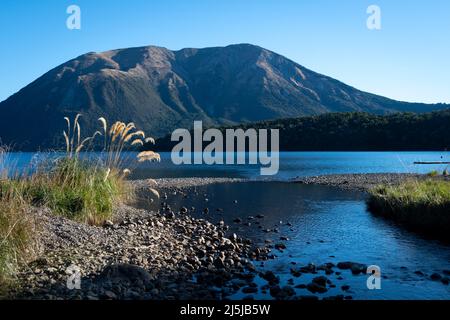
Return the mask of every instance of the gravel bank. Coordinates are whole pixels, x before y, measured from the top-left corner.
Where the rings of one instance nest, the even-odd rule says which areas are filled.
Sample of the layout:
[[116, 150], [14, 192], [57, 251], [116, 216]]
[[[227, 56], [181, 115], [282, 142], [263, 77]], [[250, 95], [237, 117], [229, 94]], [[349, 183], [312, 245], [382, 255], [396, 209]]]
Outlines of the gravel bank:
[[218, 183], [230, 183], [243, 182], [248, 181], [247, 179], [237, 178], [213, 178], [207, 177], [203, 178], [197, 177], [190, 178], [166, 178], [154, 179], [152, 182], [152, 179], [142, 180], [132, 180], [131, 182], [134, 187], [138, 189], [144, 189], [150, 186], [156, 186], [160, 189], [180, 190], [195, 187]]
[[414, 178], [421, 179], [429, 177], [425, 175], [394, 173], [378, 173], [374, 174], [345, 174], [329, 175], [306, 177], [300, 177], [290, 180], [294, 183], [311, 184], [331, 186], [337, 187], [350, 190], [366, 191], [380, 184], [397, 184], [408, 179]]
[[[195, 219], [183, 213], [174, 213], [164, 207], [159, 214], [126, 206], [122, 206], [116, 209], [117, 221], [108, 222], [102, 227], [87, 226], [61, 217], [55, 217], [47, 210], [35, 210], [40, 222], [42, 253], [39, 259], [31, 263], [19, 276], [20, 286], [12, 296], [28, 299], [222, 299], [240, 289], [233, 284], [238, 280], [244, 285], [250, 284], [255, 276], [255, 268], [250, 260], [266, 260], [269, 249], [265, 248], [255, 248], [249, 241], [233, 235], [229, 238], [224, 237], [227, 226], [222, 224], [214, 225], [202, 219]], [[69, 290], [66, 285], [71, 274], [69, 266], [77, 266], [81, 273], [81, 290]]]

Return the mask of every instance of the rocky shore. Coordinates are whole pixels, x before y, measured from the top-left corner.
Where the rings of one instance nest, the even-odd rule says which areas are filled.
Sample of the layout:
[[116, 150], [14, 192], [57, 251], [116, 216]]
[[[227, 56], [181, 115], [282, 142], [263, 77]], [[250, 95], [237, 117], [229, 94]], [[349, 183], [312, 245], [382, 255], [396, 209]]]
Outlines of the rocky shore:
[[[298, 265], [293, 262], [290, 272], [292, 278], [287, 282], [280, 281], [280, 277], [270, 271], [263, 271], [258, 267], [263, 261], [274, 258], [285, 249], [289, 239], [281, 236], [279, 242], [268, 242], [263, 246], [258, 247], [249, 240], [232, 233], [223, 221], [213, 224], [205, 220], [191, 217], [187, 208], [182, 207], [175, 211], [164, 200], [164, 194], [171, 192], [186, 194], [199, 186], [215, 183], [229, 183], [246, 181], [241, 179], [215, 178], [183, 178], [175, 179], [143, 180], [131, 182], [137, 189], [143, 191], [153, 186], [163, 195], [159, 212], [138, 209], [131, 206], [122, 205], [115, 208], [114, 221], [108, 221], [102, 226], [89, 226], [52, 214], [48, 209], [35, 209], [33, 213], [39, 222], [41, 252], [38, 258], [23, 269], [19, 276], [19, 286], [11, 294], [11, 298], [34, 299], [144, 299], [161, 300], [182, 299], [217, 300], [230, 298], [239, 291], [245, 299], [251, 299], [257, 292], [268, 293], [273, 299], [318, 299], [320, 295], [338, 286], [342, 294], [330, 296], [323, 299], [352, 299], [352, 291], [343, 280], [347, 275], [356, 276], [365, 274], [367, 266], [361, 263], [350, 262]], [[365, 190], [381, 181], [396, 183], [412, 175], [346, 175], [303, 178], [293, 182], [309, 184], [322, 184], [360, 190]], [[445, 272], [422, 276], [448, 285], [450, 270]], [[293, 279], [304, 274], [313, 275], [310, 281], [295, 285]], [[304, 289], [304, 294], [299, 295], [299, 289]], [[76, 289], [78, 279], [80, 288]]]
[[[256, 274], [252, 261], [265, 259], [266, 249], [253, 247], [249, 241], [233, 235], [229, 238], [225, 237], [226, 225], [213, 225], [205, 220], [192, 218], [182, 212], [175, 215], [145, 211], [122, 205], [116, 211], [116, 221], [110, 221], [101, 227], [89, 226], [52, 215], [48, 210], [37, 210], [35, 213], [40, 221], [42, 253], [38, 259], [30, 264], [19, 276], [21, 286], [13, 293], [14, 297], [32, 299], [222, 299], [238, 289], [234, 286], [225, 284], [234, 278], [250, 283]], [[67, 286], [67, 281], [75, 281], [76, 275], [70, 277], [74, 270], [79, 270], [81, 290], [70, 290]]]
[[416, 178], [417, 179], [422, 179], [427, 177], [426, 175], [402, 173], [376, 173], [370, 174], [341, 174], [317, 176], [305, 177], [299, 177], [291, 180], [293, 183], [310, 184], [338, 187], [344, 189], [351, 190], [366, 191], [380, 184], [397, 184], [408, 179]]

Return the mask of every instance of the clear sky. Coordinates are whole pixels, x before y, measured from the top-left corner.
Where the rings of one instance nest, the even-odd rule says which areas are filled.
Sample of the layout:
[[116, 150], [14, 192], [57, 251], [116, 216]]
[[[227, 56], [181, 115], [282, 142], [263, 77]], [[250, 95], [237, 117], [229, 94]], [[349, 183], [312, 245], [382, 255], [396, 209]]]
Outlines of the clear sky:
[[[87, 52], [147, 45], [157, 45], [170, 48], [221, 46], [238, 43], [252, 43], [282, 54], [308, 68], [335, 78], [363, 90], [401, 100], [423, 102], [450, 102], [450, 1], [445, 0], [275, 0], [43, 0], [0, 0], [0, 102], [50, 69], [68, 60]], [[66, 27], [67, 7], [76, 3], [81, 9], [81, 30], [70, 30]], [[374, 4], [381, 8], [381, 30], [370, 30], [366, 27], [367, 7]]]

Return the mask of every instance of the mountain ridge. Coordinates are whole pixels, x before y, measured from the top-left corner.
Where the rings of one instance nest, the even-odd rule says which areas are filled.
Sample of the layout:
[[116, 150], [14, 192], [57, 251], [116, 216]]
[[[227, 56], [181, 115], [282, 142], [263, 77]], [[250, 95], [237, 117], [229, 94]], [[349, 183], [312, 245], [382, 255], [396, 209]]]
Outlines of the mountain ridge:
[[193, 120], [203, 120], [206, 125], [234, 125], [242, 123], [320, 114], [330, 112], [347, 112], [358, 111], [380, 114], [402, 111], [425, 112], [446, 108], [446, 104], [428, 104], [401, 102], [358, 90], [339, 81], [308, 69], [293, 61], [267, 49], [249, 44], [237, 44], [224, 47], [186, 48], [174, 51], [162, 47], [148, 46], [110, 50], [104, 52], [83, 54], [52, 69], [4, 101], [0, 103], [0, 137], [4, 143], [17, 145], [19, 149], [53, 148], [62, 144], [61, 131], [64, 127], [63, 117], [83, 113], [81, 124], [87, 135], [98, 128], [97, 118], [104, 115], [110, 122], [118, 120], [132, 121], [149, 133], [158, 137], [180, 127], [191, 128]]

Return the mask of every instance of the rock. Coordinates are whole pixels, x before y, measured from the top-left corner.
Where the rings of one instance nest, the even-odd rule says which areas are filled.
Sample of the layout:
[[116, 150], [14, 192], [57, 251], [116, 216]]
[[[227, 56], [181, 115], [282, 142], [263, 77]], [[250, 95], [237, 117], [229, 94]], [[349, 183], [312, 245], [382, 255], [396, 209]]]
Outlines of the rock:
[[126, 264], [117, 264], [115, 265], [107, 266], [99, 276], [97, 280], [101, 284], [112, 284], [116, 286], [128, 287], [132, 287], [138, 285], [148, 288], [153, 288], [153, 280], [149, 273], [142, 268], [134, 265]]
[[339, 262], [337, 265], [338, 268], [344, 270], [350, 269], [352, 265], [352, 262]]
[[108, 228], [113, 226], [115, 224], [110, 220], [105, 220], [103, 224], [103, 227]]
[[327, 288], [324, 286], [319, 285], [318, 283], [312, 282], [306, 286], [307, 290], [308, 290], [313, 293], [323, 293], [327, 292]]
[[269, 291], [271, 296], [273, 297], [277, 297], [280, 294], [281, 290], [280, 286], [276, 285], [275, 285], [271, 287], [270, 286], [270, 291]]
[[257, 217], [256, 218], [260, 219], [264, 218], [264, 215], [260, 214], [259, 214], [255, 216]]
[[282, 241], [289, 241], [289, 238], [285, 236], [281, 236], [280, 239]]
[[318, 276], [320, 277], [316, 277], [312, 279], [312, 282], [324, 287], [326, 287], [326, 286], [328, 279], [324, 276]]
[[434, 281], [438, 281], [442, 279], [442, 276], [441, 275], [437, 273], [433, 273], [432, 275], [431, 273], [430, 279]]
[[342, 286], [341, 287], [342, 291], [347, 291], [351, 288], [350, 287], [349, 285], [344, 285]]
[[274, 245], [276, 246], [275, 247], [276, 249], [281, 251], [282, 250], [286, 249], [286, 245], [282, 243], [278, 243]]
[[218, 257], [214, 260], [214, 266], [216, 266], [218, 268], [225, 268], [224, 260], [222, 258]]
[[114, 292], [107, 290], [103, 292], [102, 297], [105, 297], [107, 299], [117, 299], [117, 295]]
[[276, 276], [273, 272], [269, 270], [259, 276], [263, 277], [262, 278], [270, 283], [279, 283], [279, 277]]
[[362, 273], [365, 274], [367, 270], [367, 265], [357, 263], [353, 263], [351, 267], [351, 270], [352, 274], [357, 275]]
[[235, 223], [241, 223], [242, 221], [242, 219], [240, 218], [236, 218], [232, 221]]
[[181, 207], [180, 212], [181, 214], [185, 214], [189, 211], [188, 210], [187, 208], [183, 206], [184, 207]]
[[295, 295], [295, 291], [291, 286], [287, 285], [282, 288], [282, 292], [288, 296], [291, 296]]
[[367, 266], [364, 264], [357, 263], [353, 262], [339, 262], [337, 265], [338, 268], [343, 270], [347, 270], [350, 269], [352, 273], [356, 275], [362, 273], [366, 273], [367, 269]]
[[294, 277], [300, 277], [302, 273], [297, 269], [292, 268], [291, 267], [290, 272]]
[[171, 219], [175, 219], [175, 217], [176, 217], [174, 212], [172, 211], [170, 211], [165, 214], [166, 218]]
[[441, 281], [444, 285], [448, 285], [450, 281], [450, 279], [447, 277], [443, 277], [441, 280]]
[[305, 273], [316, 273], [316, 266], [312, 263], [310, 263], [306, 266], [304, 266], [299, 269], [300, 272]]
[[419, 276], [424, 276], [424, 273], [422, 271], [418, 270], [419, 271], [415, 271], [414, 273]]

